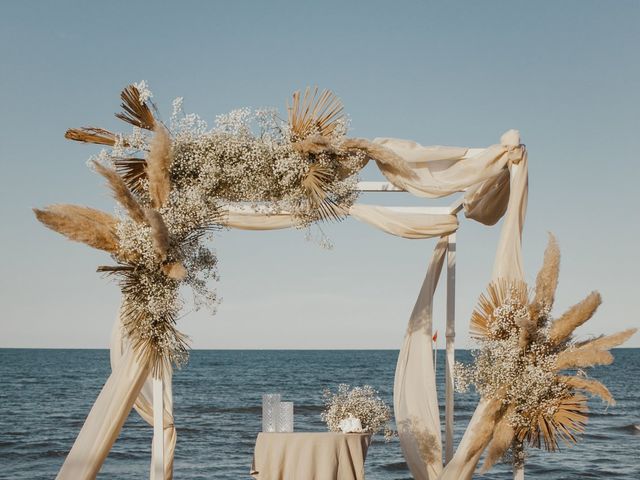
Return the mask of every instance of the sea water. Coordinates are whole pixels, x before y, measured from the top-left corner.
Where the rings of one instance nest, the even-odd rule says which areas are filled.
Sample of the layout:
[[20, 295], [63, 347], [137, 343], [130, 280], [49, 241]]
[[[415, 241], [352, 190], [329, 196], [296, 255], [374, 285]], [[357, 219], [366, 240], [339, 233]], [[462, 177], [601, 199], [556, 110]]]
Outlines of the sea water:
[[[336, 388], [339, 383], [374, 386], [391, 407], [393, 382], [397, 351], [267, 351], [193, 351], [188, 365], [174, 374], [174, 411], [178, 437], [174, 470], [176, 479], [248, 479], [256, 435], [261, 427], [261, 399], [263, 393], [280, 392], [284, 400], [295, 402], [295, 427], [297, 431], [322, 431], [326, 428], [320, 418], [323, 388]], [[54, 479], [110, 370], [107, 350], [0, 349], [0, 479]], [[618, 403], [610, 408], [597, 399], [591, 400], [589, 423], [577, 446], [553, 454], [531, 449], [526, 468], [526, 479], [640, 479], [640, 349], [616, 349], [614, 365], [594, 369], [591, 375], [607, 384]], [[134, 411], [129, 417], [98, 478], [123, 480], [148, 478], [152, 430]], [[410, 479], [397, 438], [388, 443], [376, 435], [366, 458], [366, 477], [370, 480]], [[458, 443], [477, 401], [477, 396], [470, 394], [456, 394], [455, 439]], [[490, 473], [476, 478], [510, 479], [509, 465], [497, 465]], [[444, 354], [438, 352], [437, 382], [442, 386]], [[470, 361], [469, 351], [457, 351], [457, 359]]]

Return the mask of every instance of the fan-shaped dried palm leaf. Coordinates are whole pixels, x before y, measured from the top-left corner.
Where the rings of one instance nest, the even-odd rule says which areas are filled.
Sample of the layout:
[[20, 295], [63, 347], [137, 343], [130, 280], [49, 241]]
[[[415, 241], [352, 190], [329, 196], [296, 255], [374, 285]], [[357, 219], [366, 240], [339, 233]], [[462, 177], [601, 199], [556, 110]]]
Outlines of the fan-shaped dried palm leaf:
[[343, 117], [343, 106], [341, 101], [334, 93], [329, 90], [323, 90], [319, 95], [317, 86], [313, 89], [307, 87], [302, 97], [300, 91], [293, 92], [292, 106], [287, 105], [288, 115], [288, 120], [294, 140], [301, 140], [312, 134], [319, 134], [328, 138], [334, 132], [338, 121]]
[[611, 405], [615, 405], [615, 400], [606, 386], [597, 380], [576, 376], [559, 376], [559, 380], [573, 388], [578, 390], [582, 390], [599, 397]]
[[142, 182], [146, 177], [146, 167], [147, 163], [145, 159], [132, 157], [130, 158], [117, 158], [113, 160], [117, 172], [123, 179], [130, 190], [135, 193], [140, 194], [143, 190]]
[[543, 264], [537, 276], [536, 280], [535, 295], [533, 305], [546, 305], [550, 308], [553, 306], [556, 288], [558, 283], [560, 262], [560, 252], [556, 238], [553, 234], [549, 234], [548, 244], [544, 254]]
[[588, 410], [586, 397], [577, 392], [559, 400], [555, 412], [549, 420], [542, 414], [532, 419], [531, 426], [516, 428], [516, 438], [521, 441], [526, 441], [531, 445], [540, 449], [542, 442], [548, 451], [556, 451], [559, 447], [559, 439], [568, 445], [577, 443], [576, 435], [583, 433], [587, 422], [587, 414]]
[[152, 111], [146, 103], [141, 100], [139, 89], [134, 85], [128, 85], [121, 93], [122, 104], [121, 105], [124, 111], [116, 114], [116, 117], [132, 125], [149, 130], [153, 130], [156, 123]]
[[159, 208], [164, 205], [169, 195], [171, 188], [170, 177], [171, 155], [171, 140], [167, 131], [163, 126], [159, 125], [154, 129], [155, 134], [151, 143], [146, 166], [146, 175], [149, 181], [149, 193], [151, 197], [153, 208]]
[[552, 344], [558, 344], [569, 338], [575, 329], [583, 324], [591, 318], [603, 300], [598, 292], [592, 292], [583, 300], [569, 309], [559, 318], [553, 322], [549, 334], [549, 339]]
[[477, 307], [473, 311], [470, 322], [470, 332], [472, 336], [477, 338], [487, 336], [489, 332], [489, 327], [494, 320], [494, 313], [497, 308], [503, 305], [513, 290], [522, 304], [527, 304], [527, 287], [525, 283], [521, 281], [513, 282], [503, 279], [499, 279], [488, 285], [486, 293], [482, 294], [479, 299]]
[[116, 134], [104, 129], [95, 127], [80, 127], [82, 128], [68, 129], [65, 133], [65, 138], [71, 140], [80, 142], [105, 145], [114, 146], [116, 142]]
[[124, 207], [131, 218], [135, 221], [139, 223], [145, 222], [145, 214], [142, 207], [134, 197], [123, 180], [116, 171], [108, 168], [95, 161], [91, 162], [96, 170], [96, 171], [106, 179], [115, 199]]
[[72, 205], [59, 204], [46, 207], [45, 209], [33, 209], [38, 220], [49, 228], [65, 236], [71, 240], [83, 243], [92, 247], [112, 253], [117, 253], [119, 242], [115, 230], [117, 220], [108, 214], [91, 208]]
[[311, 164], [307, 173], [302, 182], [310, 202], [317, 211], [319, 218], [324, 221], [342, 219], [347, 214], [327, 195], [327, 190], [332, 179], [331, 172], [326, 168], [318, 164]]
[[515, 431], [508, 421], [508, 414], [507, 412], [495, 426], [492, 439], [487, 448], [486, 456], [480, 473], [485, 473], [498, 461], [502, 458], [511, 445], [515, 436]]

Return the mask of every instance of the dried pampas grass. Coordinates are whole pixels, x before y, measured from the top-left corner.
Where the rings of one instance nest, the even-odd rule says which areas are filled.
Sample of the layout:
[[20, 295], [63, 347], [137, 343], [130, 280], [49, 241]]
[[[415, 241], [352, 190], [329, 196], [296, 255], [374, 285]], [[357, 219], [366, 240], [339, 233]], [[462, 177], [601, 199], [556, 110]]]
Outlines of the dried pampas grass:
[[481, 474], [485, 473], [497, 462], [502, 458], [511, 445], [515, 436], [515, 431], [508, 421], [508, 414], [505, 414], [499, 422], [495, 426], [492, 439], [487, 448], [486, 456], [482, 467], [480, 471]]
[[611, 405], [615, 405], [615, 400], [606, 386], [597, 380], [576, 376], [560, 376], [559, 380], [576, 389], [585, 391], [591, 394], [599, 397], [604, 401]]
[[555, 367], [556, 371], [567, 369], [591, 367], [598, 365], [610, 365], [613, 361], [613, 357], [610, 352], [586, 347], [581, 347], [577, 349], [562, 351], [557, 357]]
[[160, 260], [161, 261], [166, 260], [169, 247], [169, 232], [160, 213], [153, 209], [144, 209], [145, 217], [147, 222], [151, 228], [152, 234], [152, 240], [155, 252]]
[[162, 270], [165, 275], [172, 279], [180, 281], [187, 277], [187, 271], [181, 262], [171, 262], [173, 263], [166, 264], [162, 266]]
[[341, 144], [340, 148], [345, 151], [354, 150], [358, 150], [364, 152], [367, 157], [374, 159], [378, 164], [382, 171], [386, 171], [393, 174], [410, 179], [416, 178], [416, 174], [404, 159], [390, 149], [379, 144], [377, 144], [365, 139], [352, 138], [346, 140]]
[[569, 309], [559, 318], [553, 322], [549, 335], [550, 342], [554, 344], [558, 344], [569, 338], [575, 329], [583, 324], [591, 318], [599, 306], [602, 302], [601, 295], [597, 292], [592, 292], [583, 300]]
[[118, 240], [115, 230], [117, 220], [109, 214], [94, 209], [73, 205], [59, 204], [40, 209], [33, 209], [38, 220], [49, 228], [65, 236], [71, 240], [83, 243], [92, 247], [112, 253], [116, 253], [118, 248]]
[[539, 306], [545, 305], [551, 308], [554, 302], [556, 288], [558, 283], [560, 262], [560, 250], [556, 239], [553, 234], [549, 234], [548, 243], [544, 255], [543, 264], [538, 274], [536, 279], [535, 296], [533, 302], [534, 305]]
[[169, 195], [171, 188], [170, 177], [171, 155], [171, 140], [167, 131], [163, 126], [159, 125], [154, 130], [155, 134], [151, 143], [149, 153], [146, 164], [146, 173], [149, 183], [149, 193], [151, 197], [153, 208], [161, 208], [165, 203]]
[[122, 178], [116, 171], [108, 168], [95, 161], [92, 162], [92, 163], [97, 172], [106, 179], [115, 199], [125, 208], [129, 216], [135, 221], [142, 224], [145, 220], [145, 214], [142, 208], [130, 191]]
[[633, 335], [637, 332], [637, 328], [632, 328], [607, 336], [602, 336], [595, 339], [584, 342], [581, 346], [586, 348], [605, 349], [607, 350], [615, 347], [620, 345], [625, 342]]

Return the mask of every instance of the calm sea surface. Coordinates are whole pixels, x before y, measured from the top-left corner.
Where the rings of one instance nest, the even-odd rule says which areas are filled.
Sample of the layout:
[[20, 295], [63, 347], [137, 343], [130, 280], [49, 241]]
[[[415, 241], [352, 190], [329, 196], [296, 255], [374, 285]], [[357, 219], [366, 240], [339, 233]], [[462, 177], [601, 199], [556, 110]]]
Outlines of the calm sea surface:
[[[295, 429], [306, 431], [323, 431], [324, 426], [320, 419], [322, 389], [344, 383], [355, 385], [372, 384], [390, 404], [397, 351], [193, 351], [189, 365], [176, 373], [174, 379], [175, 417], [178, 430], [175, 470], [175, 479], [248, 479], [255, 437], [261, 426], [261, 393], [281, 391], [284, 399], [295, 401]], [[0, 479], [53, 479], [57, 473], [109, 371], [108, 351], [104, 350], [70, 350], [0, 349]], [[617, 349], [615, 365], [595, 369], [592, 375], [607, 384], [619, 403], [608, 408], [598, 400], [590, 401], [591, 414], [587, 432], [579, 445], [554, 454], [532, 451], [527, 466], [527, 478], [546, 479], [640, 479], [640, 349]], [[148, 478], [152, 430], [134, 412], [130, 416], [98, 478], [136, 479]], [[397, 439], [388, 444], [376, 437], [369, 451], [366, 463], [367, 479], [410, 479]], [[460, 438], [477, 400], [473, 394], [456, 396], [456, 442]], [[510, 477], [508, 466], [500, 465], [487, 475], [478, 478], [505, 479]], [[438, 376], [441, 382], [443, 355], [439, 352]], [[458, 359], [469, 360], [469, 352], [459, 351]]]

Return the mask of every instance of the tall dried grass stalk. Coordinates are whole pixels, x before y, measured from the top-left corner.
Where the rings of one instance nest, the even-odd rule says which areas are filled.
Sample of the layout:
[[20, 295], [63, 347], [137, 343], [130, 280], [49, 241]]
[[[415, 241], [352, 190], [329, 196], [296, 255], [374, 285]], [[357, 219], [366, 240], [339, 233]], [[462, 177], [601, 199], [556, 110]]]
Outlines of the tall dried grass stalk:
[[515, 431], [507, 419], [508, 414], [505, 414], [495, 426], [492, 439], [487, 448], [486, 456], [482, 467], [480, 473], [486, 473], [496, 462], [500, 460], [511, 445], [515, 436]]
[[287, 102], [288, 117], [288, 121], [295, 140], [301, 140], [312, 134], [319, 134], [325, 137], [329, 137], [335, 130], [337, 123], [343, 116], [343, 104], [335, 94], [329, 90], [323, 90], [318, 96], [318, 87], [312, 88], [306, 87], [303, 97], [299, 91], [294, 92], [291, 107]]
[[92, 162], [92, 163], [97, 172], [106, 179], [115, 199], [125, 208], [129, 216], [135, 221], [139, 223], [145, 222], [145, 214], [142, 207], [134, 197], [122, 178], [115, 170], [106, 167], [95, 161]]
[[153, 209], [145, 209], [145, 217], [147, 222], [151, 228], [152, 234], [152, 240], [155, 252], [161, 261], [165, 261], [166, 260], [169, 247], [169, 232], [160, 213]]
[[71, 240], [83, 243], [92, 247], [112, 253], [116, 253], [118, 249], [118, 239], [115, 231], [116, 219], [105, 213], [91, 208], [72, 205], [60, 204], [49, 206], [44, 209], [33, 209], [38, 220], [49, 228], [65, 236]]
[[536, 279], [535, 296], [533, 301], [534, 305], [544, 305], [553, 306], [559, 276], [560, 260], [560, 250], [556, 239], [553, 234], [549, 234], [548, 243], [544, 255], [543, 264], [538, 274]]
[[615, 405], [615, 400], [606, 386], [597, 380], [575, 376], [560, 376], [559, 379], [571, 387], [588, 392], [593, 395], [600, 397], [604, 401], [611, 405]]
[[598, 292], [592, 292], [583, 300], [569, 309], [559, 318], [553, 322], [549, 334], [549, 339], [551, 343], [558, 344], [569, 338], [575, 329], [583, 324], [591, 318], [603, 300]]
[[153, 208], [159, 208], [164, 205], [169, 195], [171, 188], [170, 177], [171, 155], [171, 140], [167, 131], [163, 126], [159, 125], [154, 130], [155, 134], [151, 143], [146, 165], [146, 173], [149, 183], [149, 190]]

